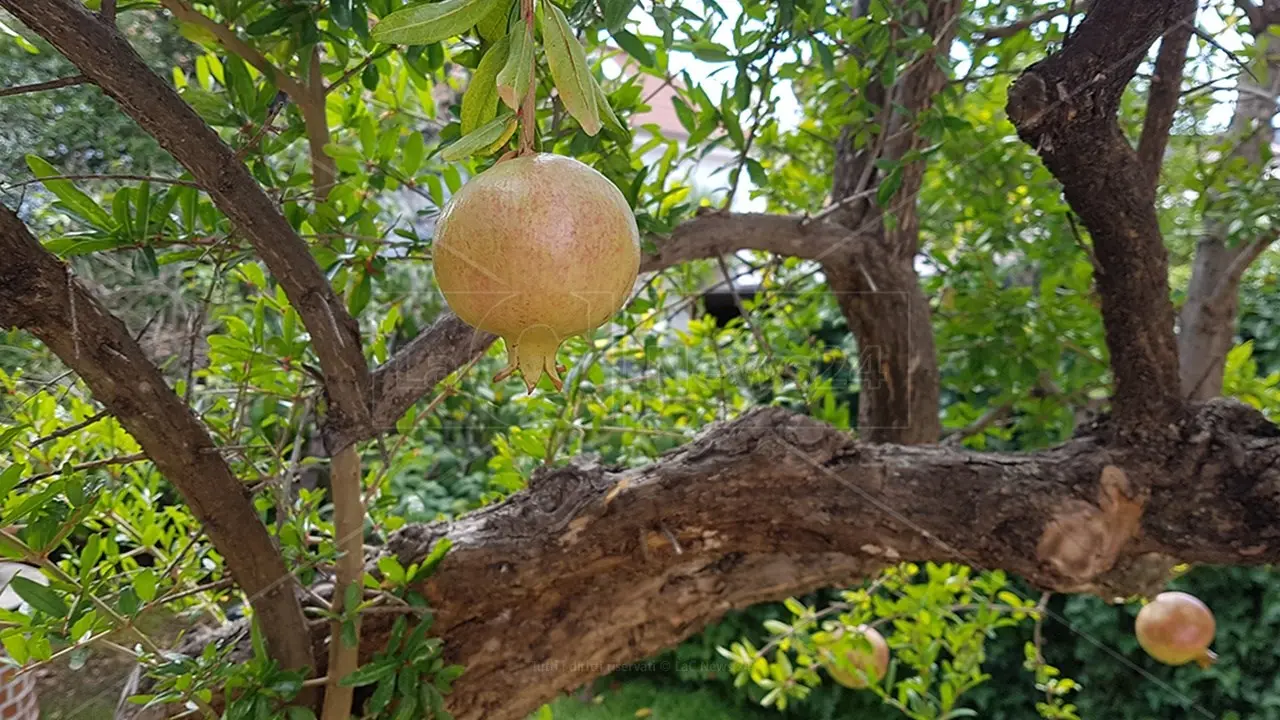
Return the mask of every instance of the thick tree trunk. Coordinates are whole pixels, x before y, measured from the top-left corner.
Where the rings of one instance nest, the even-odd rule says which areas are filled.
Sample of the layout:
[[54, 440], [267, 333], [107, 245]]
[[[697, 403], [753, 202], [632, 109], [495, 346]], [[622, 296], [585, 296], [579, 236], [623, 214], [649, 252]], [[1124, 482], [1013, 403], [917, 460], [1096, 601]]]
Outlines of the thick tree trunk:
[[934, 39], [934, 49], [915, 60], [892, 88], [873, 83], [866, 90], [867, 98], [882, 107], [878, 120], [883, 130], [863, 148], [853, 146], [854, 128], [846, 128], [838, 143], [831, 202], [840, 209], [832, 216], [861, 236], [858, 242], [844, 242], [822, 256], [829, 283], [859, 347], [859, 435], [863, 440], [909, 444], [936, 442], [942, 432], [939, 416], [939, 374], [929, 308], [913, 264], [919, 241], [916, 202], [925, 169], [922, 159], [901, 165], [902, 183], [883, 209], [872, 199], [878, 182], [876, 160], [900, 160], [923, 142], [911, 126], [915, 115], [929, 107], [932, 97], [944, 87], [946, 78], [933, 55], [949, 51], [961, 3], [956, 0], [931, 0], [919, 22]]
[[[1275, 237], [1263, 237], [1228, 247], [1226, 223], [1208, 223], [1197, 246], [1192, 275], [1179, 319], [1178, 345], [1182, 394], [1189, 399], [1202, 400], [1222, 395], [1225, 359], [1235, 340], [1239, 283], [1248, 265]], [[1239, 75], [1237, 105], [1226, 139], [1235, 146], [1223, 163], [1241, 158], [1260, 173], [1264, 169], [1263, 151], [1273, 140], [1272, 122], [1280, 95], [1280, 41], [1270, 35], [1267, 16], [1260, 13], [1250, 27], [1259, 55], [1252, 70], [1263, 82], [1256, 82], [1244, 72]]]

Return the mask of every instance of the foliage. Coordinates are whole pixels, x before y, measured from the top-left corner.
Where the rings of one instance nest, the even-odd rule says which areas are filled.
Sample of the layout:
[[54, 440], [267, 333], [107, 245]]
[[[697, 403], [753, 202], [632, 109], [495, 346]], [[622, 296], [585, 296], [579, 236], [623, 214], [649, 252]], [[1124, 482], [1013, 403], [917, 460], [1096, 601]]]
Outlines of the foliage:
[[[176, 22], [149, 3], [121, 3], [122, 31], [236, 151], [302, 237], [364, 331], [369, 359], [382, 364], [444, 309], [429, 267], [432, 222], [451, 194], [517, 142], [515, 116], [525, 90], [535, 91], [539, 147], [588, 161], [624, 191], [647, 238], [669, 231], [701, 207], [724, 207], [740, 187], [770, 211], [820, 213], [830, 193], [834, 145], [845, 127], [871, 128], [881, 109], [851, 89], [895, 78], [918, 62], [939, 62], [953, 81], [912, 124], [929, 167], [918, 198], [922, 282], [932, 304], [942, 377], [944, 426], [974, 449], [1032, 449], [1063, 440], [1105, 404], [1109, 377], [1088, 252], [1056, 183], [1001, 114], [1011, 75], [1062, 41], [1062, 23], [1042, 23], [993, 43], [976, 32], [1044, 9], [1036, 2], [978, 2], [966, 7], [953, 53], [934, 56], [932, 39], [909, 21], [918, 3], [873, 3], [862, 18], [823, 2], [539, 2], [534, 32], [521, 25], [517, 3], [496, 0], [292, 2], [206, 0], [197, 10], [246, 41], [262, 62], [230, 52], [202, 25]], [[302, 583], [322, 580], [338, 554], [318, 425], [324, 409], [313, 370], [318, 362], [295, 308], [229, 221], [175, 164], [98, 93], [75, 87], [3, 100], [0, 110], [0, 173], [34, 182], [8, 191], [51, 249], [99, 286], [212, 433]], [[535, 469], [587, 452], [613, 465], [638, 466], [687, 441], [702, 427], [763, 403], [781, 404], [846, 429], [858, 413], [857, 347], [816, 263], [743, 251], [719, 263], [698, 261], [664, 271], [639, 290], [612, 324], [563, 348], [572, 365], [562, 394], [488, 381], [501, 366], [501, 347], [460, 370], [399, 419], [396, 434], [361, 448], [370, 544], [408, 523], [453, 517], [521, 490]], [[858, 588], [747, 610], [671, 651], [678, 679], [740, 685], [746, 698], [792, 715], [940, 718], [983, 717], [1160, 717], [1185, 706], [1158, 684], [1132, 694], [1132, 677], [1115, 671], [1115, 652], [1202, 706], [1267, 718], [1278, 694], [1264, 647], [1275, 584], [1264, 571], [1201, 569], [1179, 581], [1216, 601], [1223, 663], [1207, 673], [1154, 668], [1130, 640], [1130, 611], [1078, 597], [1039, 608], [1013, 578], [958, 566], [900, 566]], [[123, 637], [156, 684], [139, 702], [207, 704], [220, 689], [233, 691], [228, 718], [279, 713], [302, 690], [302, 677], [272, 663], [255, 628], [253, 661], [232, 665], [212, 643], [198, 657], [175, 659], [130, 633], [160, 612], [218, 621], [245, 613], [244, 600], [181, 500], [112, 417], [101, 415], [86, 388], [27, 336], [7, 332], [0, 347], [0, 518], [6, 554], [44, 565], [50, 586], [17, 585], [28, 607], [0, 614], [0, 638], [13, 661], [84, 663]], [[1225, 219], [1236, 242], [1270, 228], [1274, 178], [1218, 162], [1213, 95], [1188, 99], [1166, 165], [1161, 219], [1173, 253], [1173, 277], [1185, 277], [1196, 232], [1207, 219]], [[369, 689], [369, 713], [445, 716], [440, 703], [460, 669], [445, 665], [415, 584], [432, 569], [388, 563], [353, 591], [337, 619], [353, 634], [355, 614], [398, 609], [392, 643], [344, 682]], [[1226, 389], [1274, 416], [1280, 406], [1280, 333], [1275, 332], [1274, 259], [1249, 276], [1239, 345], [1227, 359]], [[833, 685], [814, 663], [834, 629], [871, 623], [884, 629], [896, 658], [890, 681], [858, 694]], [[73, 72], [48, 46], [31, 37], [0, 38], [0, 74], [22, 84]], [[302, 79], [319, 63], [327, 143], [310, 148], [302, 98], [286, 98], [272, 69]], [[743, 316], [721, 324], [699, 309], [699, 295], [728, 275], [753, 283]], [[651, 102], [647, 81], [670, 84], [679, 129], [631, 123]], [[887, 163], [876, 202], [888, 213], [906, 163]], [[710, 156], [725, 164], [715, 187], [701, 193], [691, 168]], [[1225, 62], [1213, 48], [1200, 49], [1192, 73], [1215, 74]], [[1141, 124], [1142, 83], [1125, 100], [1127, 126]], [[336, 184], [318, 192], [316, 158], [336, 168]], [[153, 179], [52, 179], [80, 173], [145, 175]], [[800, 118], [788, 124], [779, 108], [794, 95]], [[1212, 11], [1238, 21], [1239, 12], [1221, 2]], [[1035, 622], [1045, 615], [1043, 644], [1033, 640]], [[971, 429], [994, 409], [1003, 419]]]

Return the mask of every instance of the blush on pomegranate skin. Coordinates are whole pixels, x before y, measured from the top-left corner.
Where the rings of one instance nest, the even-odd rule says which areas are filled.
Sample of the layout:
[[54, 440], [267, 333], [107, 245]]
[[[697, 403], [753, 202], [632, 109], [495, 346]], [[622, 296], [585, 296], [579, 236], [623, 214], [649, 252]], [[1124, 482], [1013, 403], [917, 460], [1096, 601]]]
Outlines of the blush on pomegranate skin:
[[635, 285], [640, 263], [640, 240], [635, 218], [623, 193], [602, 174], [578, 160], [553, 154], [534, 154], [505, 159], [468, 181], [447, 203], [437, 223], [433, 251], [436, 278], [451, 309], [469, 325], [503, 337], [510, 362], [497, 381], [519, 370], [530, 392], [545, 371], [559, 390], [561, 383], [555, 354], [563, 340], [599, 327], [623, 306]]
[[1216, 657], [1209, 647], [1213, 640], [1216, 626], [1213, 614], [1201, 600], [1186, 592], [1163, 592], [1140, 610], [1135, 625], [1135, 633], [1140, 646], [1153, 658], [1161, 663], [1177, 666], [1194, 661], [1206, 668]]

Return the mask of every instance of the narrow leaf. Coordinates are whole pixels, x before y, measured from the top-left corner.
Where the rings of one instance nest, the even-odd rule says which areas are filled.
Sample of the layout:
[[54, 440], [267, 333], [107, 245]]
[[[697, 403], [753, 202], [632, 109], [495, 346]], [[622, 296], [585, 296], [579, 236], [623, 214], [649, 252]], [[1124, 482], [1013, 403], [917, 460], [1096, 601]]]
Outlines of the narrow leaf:
[[345, 30], [350, 29], [352, 25], [352, 0], [330, 0], [329, 7], [330, 18], [338, 28]]
[[601, 126], [595, 95], [591, 85], [592, 77], [586, 62], [585, 51], [570, 28], [564, 14], [549, 0], [543, 0], [545, 17], [544, 30], [544, 44], [554, 83], [566, 108], [588, 135], [597, 135]]
[[475, 25], [491, 11], [497, 0], [444, 0], [444, 2], [415, 5], [394, 12], [382, 19], [371, 31], [372, 38], [377, 42], [413, 45], [425, 45], [435, 43], [464, 33]]
[[656, 63], [653, 54], [642, 40], [628, 31], [619, 29], [611, 32], [612, 38], [622, 49], [646, 67], [655, 67]]
[[69, 180], [44, 180], [42, 179], [59, 175], [58, 171], [50, 164], [38, 156], [28, 154], [26, 158], [27, 164], [35, 176], [43, 180], [44, 186], [60, 200], [70, 211], [99, 229], [110, 230], [114, 228], [114, 224], [109, 214], [85, 193], [81, 191]]
[[519, 106], [529, 87], [533, 68], [535, 43], [533, 36], [533, 28], [526, 24], [509, 34], [510, 44], [506, 62], [496, 77], [497, 92], [502, 101], [513, 110], [519, 110]]
[[625, 23], [638, 0], [603, 0], [602, 4], [603, 14], [606, 26], [611, 32], [620, 28]]
[[477, 23], [477, 29], [483, 39], [488, 42], [493, 42], [507, 34], [509, 20], [515, 0], [499, 0], [493, 4], [492, 9]]
[[592, 82], [596, 99], [596, 103], [605, 127], [625, 139], [631, 138], [629, 127], [622, 124], [614, 111], [606, 94], [597, 81], [592, 76]]
[[446, 162], [454, 162], [464, 159], [489, 147], [500, 140], [504, 134], [508, 120], [512, 117], [511, 113], [504, 113], [486, 123], [471, 133], [461, 138], [443, 150], [441, 156]]
[[16, 574], [10, 581], [10, 587], [28, 604], [33, 608], [55, 618], [65, 617], [68, 612], [68, 608], [56, 592], [46, 586]]
[[498, 96], [497, 79], [499, 72], [506, 63], [511, 42], [508, 37], [503, 37], [490, 47], [471, 76], [462, 99], [461, 118], [461, 131], [464, 136], [472, 132], [478, 127], [496, 116], [499, 102]]

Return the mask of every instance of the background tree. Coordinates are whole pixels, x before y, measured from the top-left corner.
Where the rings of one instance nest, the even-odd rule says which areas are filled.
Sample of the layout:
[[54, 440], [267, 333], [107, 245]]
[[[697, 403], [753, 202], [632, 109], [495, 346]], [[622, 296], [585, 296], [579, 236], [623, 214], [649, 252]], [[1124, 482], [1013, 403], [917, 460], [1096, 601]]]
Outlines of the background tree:
[[[488, 157], [446, 162], [498, 108], [471, 121], [463, 86], [485, 90], [481, 59], [508, 28], [510, 2], [438, 43], [383, 45], [368, 28], [401, 5], [383, 0], [280, 4], [239, 2], [80, 5], [70, 0], [0, 0], [30, 35], [10, 44], [64, 79], [22, 78], [1, 99], [18, 115], [54, 96], [127, 115], [178, 163], [148, 151], [127, 162], [92, 137], [83, 151], [10, 138], [43, 188], [8, 186], [43, 245], [13, 212], [0, 212], [0, 322], [24, 330], [6, 357], [5, 514], [7, 552], [45, 568], [51, 588], [21, 587], [31, 611], [5, 617], [9, 655], [41, 661], [113, 646], [141, 662], [152, 702], [270, 713], [294, 701], [345, 718], [353, 695], [364, 712], [516, 717], [609, 667], [666, 649], [734, 607], [867, 579], [870, 585], [811, 607], [793, 601], [757, 644], [724, 642], [742, 677], [771, 706], [811, 699], [817, 616], [883, 625], [899, 663], [874, 698], [911, 717], [954, 717], [984, 678], [985, 632], [1017, 623], [1036, 627], [1026, 655], [1050, 718], [1072, 716], [1039, 625], [1051, 609], [1029, 588], [1120, 597], [1152, 593], [1179, 563], [1263, 564], [1273, 560], [1275, 430], [1256, 409], [1214, 398], [1224, 390], [1268, 411], [1278, 378], [1259, 373], [1251, 344], [1232, 348], [1238, 286], [1274, 284], [1264, 252], [1274, 237], [1271, 137], [1279, 8], [1096, 0], [1083, 17], [1069, 4], [921, 2], [564, 5], [614, 113], [625, 121], [647, 103], [637, 74], [607, 81], [610, 53], [673, 87], [684, 139], [620, 124], [595, 134], [544, 68], [537, 89], [538, 144], [597, 166], [627, 194], [646, 238], [645, 281], [613, 327], [565, 347], [573, 367], [562, 394], [488, 383], [499, 361], [491, 342], [447, 313], [429, 278], [431, 216]], [[727, 197], [749, 180], [769, 212], [746, 213], [692, 200], [683, 161], [728, 147]], [[228, 644], [190, 637], [179, 660], [140, 627], [162, 607], [226, 621], [246, 600], [258, 622], [222, 625]], [[727, 327], [686, 313], [700, 290], [749, 274], [759, 287]], [[1221, 74], [1237, 69], [1232, 122], [1215, 120]], [[120, 301], [121, 274], [156, 278], [137, 306]], [[679, 67], [689, 55], [720, 71], [718, 82], [697, 82]], [[1242, 329], [1275, 349], [1261, 308]], [[802, 109], [794, 128], [777, 110], [789, 87]], [[1200, 25], [1243, 46], [1229, 54]]]

